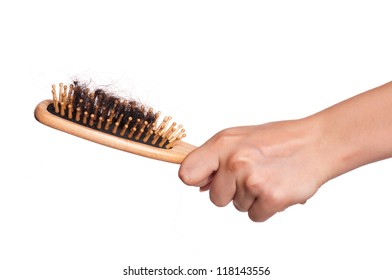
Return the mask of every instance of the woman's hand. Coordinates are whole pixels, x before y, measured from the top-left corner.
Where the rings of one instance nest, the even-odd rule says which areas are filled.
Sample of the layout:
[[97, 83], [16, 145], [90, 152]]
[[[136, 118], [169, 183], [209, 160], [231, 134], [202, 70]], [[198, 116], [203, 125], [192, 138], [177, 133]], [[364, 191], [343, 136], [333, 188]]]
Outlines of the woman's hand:
[[253, 221], [265, 221], [276, 213], [292, 205], [305, 202], [314, 195], [320, 186], [329, 180], [363, 165], [392, 157], [392, 81], [339, 103], [304, 119], [269, 123], [263, 125], [231, 128], [221, 131], [185, 158], [179, 170], [179, 176], [185, 184], [197, 186], [204, 190], [210, 190], [210, 200], [218, 206], [224, 206], [233, 201], [234, 206], [240, 211], [247, 211]]
[[276, 213], [284, 210], [289, 206], [299, 203], [304, 203], [315, 194], [319, 187], [328, 180], [328, 172], [323, 164], [322, 151], [318, 137], [318, 127], [309, 119], [300, 120], [277, 122], [254, 126], [238, 127], [226, 129], [215, 135], [203, 145], [190, 154], [183, 162], [179, 171], [179, 176], [185, 184], [199, 187], [203, 190], [210, 190], [210, 200], [216, 205], [222, 207], [233, 201], [234, 206], [240, 211], [247, 212], [252, 221], [265, 221]]

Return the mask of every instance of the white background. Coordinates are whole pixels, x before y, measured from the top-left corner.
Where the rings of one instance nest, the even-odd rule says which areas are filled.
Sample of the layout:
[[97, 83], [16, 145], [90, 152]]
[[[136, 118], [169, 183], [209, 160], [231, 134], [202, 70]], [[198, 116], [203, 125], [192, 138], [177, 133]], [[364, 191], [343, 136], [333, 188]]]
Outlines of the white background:
[[[0, 5], [0, 74], [2, 132], [0, 182], [0, 279], [144, 279], [121, 275], [126, 266], [204, 268], [216, 271], [217, 266], [270, 266], [271, 275], [267, 279], [391, 279], [391, 205], [392, 161], [388, 160], [363, 167], [329, 182], [305, 205], [291, 207], [264, 223], [254, 223], [232, 206], [217, 208], [209, 201], [208, 194], [184, 185], [177, 177], [178, 165], [151, 160], [101, 146], [49, 128], [37, 122], [33, 116], [34, 105], [50, 97], [51, 83], [70, 82], [74, 75], [90, 78], [97, 83], [110, 83], [181, 122], [188, 130], [187, 142], [200, 145], [218, 131], [227, 127], [304, 117], [351, 96], [389, 81], [392, 73], [392, 19], [390, 1], [265, 1], [3, 1]], [[212, 272], [206, 277], [188, 277], [184, 279], [264, 279], [256, 277], [216, 276]]]

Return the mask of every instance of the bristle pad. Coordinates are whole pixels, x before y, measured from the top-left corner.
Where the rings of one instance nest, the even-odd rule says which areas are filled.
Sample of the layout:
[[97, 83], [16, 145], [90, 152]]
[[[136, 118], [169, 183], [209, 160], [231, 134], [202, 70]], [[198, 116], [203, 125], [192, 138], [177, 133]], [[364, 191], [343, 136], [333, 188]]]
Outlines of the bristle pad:
[[53, 103], [49, 104], [47, 110], [53, 114], [78, 124], [120, 137], [153, 146], [159, 148], [171, 148], [180, 140], [185, 136], [185, 130], [174, 122], [170, 123], [172, 117], [166, 117], [158, 124], [160, 112], [155, 113], [152, 108], [147, 108], [134, 100], [117, 97], [114, 94], [99, 88], [93, 90], [76, 80], [72, 85], [67, 86], [60, 83], [59, 86], [58, 96], [55, 85], [52, 86]]

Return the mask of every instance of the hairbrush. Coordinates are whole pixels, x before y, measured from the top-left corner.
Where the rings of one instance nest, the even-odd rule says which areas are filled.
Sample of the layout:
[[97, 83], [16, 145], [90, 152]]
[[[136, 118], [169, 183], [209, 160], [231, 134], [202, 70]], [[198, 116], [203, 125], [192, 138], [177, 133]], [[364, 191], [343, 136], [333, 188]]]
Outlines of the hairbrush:
[[68, 86], [60, 82], [57, 92], [56, 85], [52, 85], [52, 99], [44, 100], [37, 105], [34, 112], [35, 118], [40, 122], [52, 128], [110, 147], [142, 156], [158, 160], [175, 163], [181, 163], [185, 156], [195, 149], [196, 147], [181, 140], [186, 136], [184, 127], [172, 121], [170, 116], [161, 117], [159, 113], [135, 100], [118, 96], [111, 92], [102, 88], [91, 89], [87, 84], [75, 81]]

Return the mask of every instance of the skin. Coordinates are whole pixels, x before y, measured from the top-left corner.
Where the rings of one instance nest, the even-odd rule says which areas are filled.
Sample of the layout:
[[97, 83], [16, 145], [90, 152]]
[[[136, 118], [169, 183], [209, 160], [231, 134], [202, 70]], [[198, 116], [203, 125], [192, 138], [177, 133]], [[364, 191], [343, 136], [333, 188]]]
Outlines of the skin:
[[293, 205], [305, 202], [315, 194], [320, 187], [328, 181], [354, 169], [367, 164], [392, 157], [392, 82], [360, 94], [303, 119], [274, 122], [259, 125], [229, 128], [219, 132], [185, 158], [179, 169], [179, 177], [185, 184], [200, 187], [201, 191], [209, 191], [211, 201], [217, 206], [224, 207], [232, 201], [237, 210], [247, 213], [251, 221], [262, 222]]

